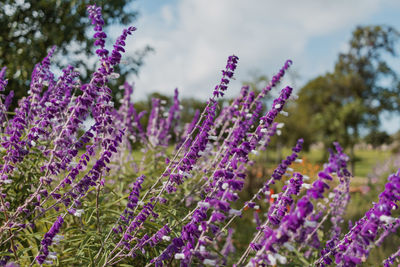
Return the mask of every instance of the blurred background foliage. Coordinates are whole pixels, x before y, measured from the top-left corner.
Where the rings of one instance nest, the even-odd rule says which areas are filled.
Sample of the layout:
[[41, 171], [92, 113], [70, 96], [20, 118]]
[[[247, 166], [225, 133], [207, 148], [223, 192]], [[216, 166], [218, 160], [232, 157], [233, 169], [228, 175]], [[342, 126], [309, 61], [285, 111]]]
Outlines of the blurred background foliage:
[[[339, 54], [333, 71], [317, 77], [306, 84], [299, 92], [299, 99], [292, 105], [290, 114], [294, 114], [287, 119], [287, 127], [298, 127], [285, 132], [288, 136], [297, 133], [295, 137], [287, 136], [288, 140], [302, 136], [308, 140], [308, 144], [318, 141], [327, 147], [334, 141], [338, 141], [345, 147], [350, 149], [350, 158], [355, 159], [354, 146], [360, 142], [361, 133], [369, 137], [364, 140], [376, 146], [389, 141], [378, 134], [383, 112], [399, 113], [399, 102], [400, 88], [398, 75], [388, 63], [388, 58], [398, 56], [395, 50], [399, 40], [399, 32], [390, 26], [359, 26], [353, 32], [352, 37], [348, 44], [348, 51]], [[352, 170], [354, 171], [354, 162], [352, 162]], [[293, 123], [301, 121], [305, 123]]]

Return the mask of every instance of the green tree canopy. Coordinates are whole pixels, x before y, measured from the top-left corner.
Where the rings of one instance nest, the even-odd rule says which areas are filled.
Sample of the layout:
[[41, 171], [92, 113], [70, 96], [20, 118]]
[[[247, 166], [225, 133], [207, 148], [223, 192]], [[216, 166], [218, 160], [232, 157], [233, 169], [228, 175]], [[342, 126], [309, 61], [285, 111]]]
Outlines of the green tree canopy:
[[387, 133], [383, 131], [376, 130], [372, 130], [369, 134], [364, 137], [365, 142], [372, 145], [375, 149], [376, 148], [384, 144], [389, 144], [393, 141], [391, 136]]
[[400, 91], [398, 75], [388, 63], [391, 58], [397, 56], [396, 47], [400, 33], [390, 26], [359, 26], [354, 31], [347, 51], [339, 55], [333, 72], [318, 77], [308, 82], [299, 92], [300, 97], [295, 108], [302, 114], [309, 130], [320, 138], [318, 139], [328, 146], [335, 140], [340, 141], [343, 146], [353, 148], [360, 136], [360, 131], [367, 132], [379, 128], [382, 111], [399, 111], [399, 95]]

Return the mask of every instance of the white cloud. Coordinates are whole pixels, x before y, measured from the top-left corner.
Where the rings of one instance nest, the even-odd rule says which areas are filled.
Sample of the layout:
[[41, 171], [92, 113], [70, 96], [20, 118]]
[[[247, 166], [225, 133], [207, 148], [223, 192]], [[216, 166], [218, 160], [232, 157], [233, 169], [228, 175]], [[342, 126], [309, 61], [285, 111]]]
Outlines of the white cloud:
[[173, 12], [170, 6], [168, 5], [166, 5], [162, 7], [160, 12], [163, 19], [167, 24], [171, 24], [173, 22], [174, 16]]
[[[135, 96], [142, 96], [147, 93], [157, 91], [172, 95], [174, 87], [178, 87], [184, 96], [206, 97], [211, 96], [212, 90], [220, 76], [220, 70], [224, 68], [228, 56], [234, 53], [239, 57], [239, 66], [236, 74], [237, 80], [229, 89], [232, 95], [239, 91], [240, 81], [247, 79], [249, 71], [257, 69], [269, 76], [273, 75], [288, 58], [292, 58], [300, 75], [308, 79], [313, 67], [323, 65], [320, 58], [307, 58], [306, 48], [312, 38], [329, 35], [344, 29], [350, 29], [378, 10], [382, 1], [362, 0], [348, 1], [342, 0], [330, 1], [326, 0], [314, 1], [308, 0], [304, 1], [222, 0], [217, 1], [205, 0], [181, 0], [174, 4], [165, 5], [150, 14], [143, 13], [136, 25], [138, 30], [128, 42], [128, 53], [146, 44], [152, 45], [156, 52], [147, 57], [145, 64], [140, 71], [140, 75], [135, 80], [137, 90]], [[332, 65], [325, 67], [320, 73], [327, 71]], [[349, 36], [347, 31], [344, 36]]]

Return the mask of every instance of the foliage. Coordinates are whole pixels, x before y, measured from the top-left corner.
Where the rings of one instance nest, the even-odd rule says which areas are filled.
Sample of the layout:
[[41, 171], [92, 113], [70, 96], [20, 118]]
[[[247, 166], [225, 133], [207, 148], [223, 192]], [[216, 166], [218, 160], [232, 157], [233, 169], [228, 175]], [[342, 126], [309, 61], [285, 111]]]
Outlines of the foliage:
[[[286, 120], [287, 124], [293, 128], [287, 133], [295, 136], [287, 136], [290, 141], [300, 135], [311, 138], [310, 142], [321, 141], [327, 147], [334, 141], [339, 141], [343, 146], [352, 148], [359, 141], [360, 131], [376, 131], [380, 123], [382, 111], [399, 111], [398, 105], [400, 89], [398, 75], [387, 62], [389, 58], [397, 56], [396, 47], [400, 35], [394, 28], [387, 26], [359, 26], [354, 31], [346, 52], [339, 54], [334, 71], [318, 77], [308, 82], [299, 92], [299, 101], [294, 104], [291, 111], [293, 117]], [[304, 123], [293, 123], [300, 121]]]
[[375, 148], [381, 145], [385, 144], [389, 145], [388, 144], [392, 143], [392, 139], [390, 135], [383, 131], [373, 130], [375, 131], [371, 131], [368, 135], [366, 135], [364, 139], [366, 142], [366, 143], [370, 144]]
[[[101, 8], [94, 5], [88, 7], [89, 18], [94, 25], [96, 50], [99, 66], [92, 74], [89, 82], [81, 85], [78, 72], [69, 65], [57, 79], [49, 68], [54, 49], [33, 70], [28, 96], [23, 98], [11, 115], [3, 101], [0, 106], [2, 141], [1, 145], [0, 202], [0, 265], [9, 266], [57, 265], [62, 266], [154, 266], [245, 265], [330, 265], [334, 259], [336, 264], [347, 266], [359, 264], [367, 258], [372, 248], [400, 226], [397, 209], [400, 199], [400, 172], [390, 175], [382, 192], [369, 210], [346, 231], [342, 231], [347, 206], [350, 200], [350, 183], [351, 175], [347, 169], [348, 157], [336, 142], [328, 160], [319, 171], [303, 169], [307, 164], [299, 158], [304, 142], [302, 138], [293, 143], [293, 148], [268, 176], [259, 175], [263, 180], [258, 190], [248, 199], [241, 192], [259, 152], [267, 150], [273, 137], [282, 129], [283, 124], [275, 122], [291, 99], [293, 88], [285, 86], [266, 113], [262, 113], [264, 97], [277, 86], [292, 62], [288, 60], [281, 69], [258, 94], [245, 85], [238, 96], [223, 107], [220, 100], [228, 88], [238, 63], [238, 56], [230, 56], [219, 81], [201, 113], [196, 113], [190, 122], [182, 123], [181, 116], [185, 111], [181, 105], [177, 89], [172, 100], [153, 97], [146, 122], [142, 120], [145, 113], [137, 110], [131, 99], [133, 88], [127, 83], [123, 84], [124, 93], [120, 107], [114, 107], [109, 82], [114, 78], [129, 36], [137, 29], [129, 26], [117, 39], [111, 52], [106, 49]], [[7, 86], [3, 70], [0, 74], [0, 92]], [[90, 115], [94, 122], [83, 132], [81, 127]], [[397, 256], [397, 252], [386, 260], [387, 267]], [[294, 166], [314, 177], [294, 171]], [[249, 211], [254, 211], [254, 224], [249, 217]], [[237, 236], [247, 234], [247, 243]], [[249, 224], [241, 228], [240, 220]]]

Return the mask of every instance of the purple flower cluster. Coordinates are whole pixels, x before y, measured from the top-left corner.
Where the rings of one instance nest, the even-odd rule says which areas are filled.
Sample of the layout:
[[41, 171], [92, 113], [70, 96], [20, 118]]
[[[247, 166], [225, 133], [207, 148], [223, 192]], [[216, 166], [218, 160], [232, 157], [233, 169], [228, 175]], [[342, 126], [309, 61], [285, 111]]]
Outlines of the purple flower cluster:
[[104, 21], [101, 14], [101, 7], [97, 7], [96, 5], [93, 5], [88, 7], [89, 18], [90, 18], [92, 22], [95, 26], [94, 28], [95, 32], [94, 36], [92, 37], [96, 39], [96, 40], [94, 44], [95, 46], [99, 46], [100, 48], [96, 50], [96, 53], [99, 57], [104, 58], [109, 54], [108, 50], [104, 49], [107, 36], [105, 32], [103, 30]]
[[[140, 192], [145, 177], [146, 176], [142, 175], [137, 178], [132, 187], [132, 189], [128, 198], [128, 202], [126, 207], [122, 214], [120, 216], [120, 220], [124, 223], [129, 225], [130, 221], [134, 218], [134, 211], [137, 206], [139, 200]], [[114, 233], [122, 233], [123, 231], [123, 226], [119, 224], [118, 228], [113, 228]]]
[[157, 231], [154, 235], [150, 237], [146, 234], [141, 238], [139, 242], [137, 242], [136, 246], [130, 250], [129, 254], [133, 257], [135, 257], [134, 251], [139, 250], [144, 254], [145, 252], [145, 248], [144, 250], [145, 245], [151, 245], [149, 246], [154, 247], [159, 243], [163, 241], [163, 240], [168, 241], [170, 240], [169, 233], [170, 235], [171, 229], [167, 226], [169, 225], [164, 225], [161, 229]]
[[0, 90], [1, 92], [5, 91], [5, 89], [8, 83], [8, 80], [6, 79], [5, 78], [6, 67], [3, 67], [0, 72]]
[[121, 142], [124, 131], [119, 130], [119, 133], [114, 136], [114, 138], [106, 139], [104, 143], [103, 142], [104, 149], [100, 155], [98, 160], [94, 164], [92, 168], [73, 188], [75, 192], [71, 192], [70, 194], [72, 198], [76, 198], [77, 194], [82, 196], [89, 190], [90, 186], [95, 186], [103, 173], [104, 168], [107, 172], [110, 168], [106, 166], [111, 160], [112, 154], [117, 152], [117, 148]]
[[282, 78], [285, 74], [285, 72], [289, 69], [293, 62], [291, 61], [293, 60], [287, 60], [284, 65], [277, 74], [273, 76], [270, 82], [262, 91], [260, 97], [262, 97], [274, 87], [280, 82]]
[[[180, 247], [173, 243], [158, 257], [153, 261], [159, 263], [173, 256], [180, 259], [182, 265], [186, 266], [190, 265], [193, 255], [202, 260], [211, 260], [210, 256], [207, 251], [198, 250], [199, 246], [205, 247], [207, 244], [206, 240], [211, 238], [206, 235], [218, 233], [219, 229], [215, 224], [224, 222], [227, 217], [227, 213], [231, 210], [229, 201], [234, 201], [238, 198], [233, 194], [233, 191], [240, 191], [243, 186], [243, 180], [245, 175], [238, 167], [238, 162], [247, 162], [249, 153], [256, 148], [260, 140], [264, 135], [259, 126], [254, 135], [251, 135], [249, 141], [245, 141], [239, 142], [247, 137], [246, 133], [258, 117], [261, 107], [260, 103], [256, 103], [256, 108], [252, 116], [243, 116], [246, 118], [239, 123], [237, 128], [235, 128], [232, 141], [228, 144], [229, 148], [227, 154], [223, 157], [218, 165], [218, 169], [214, 172], [211, 187], [204, 191], [209, 193], [202, 203], [196, 208], [191, 217], [191, 221], [182, 227]], [[275, 100], [272, 108], [267, 115], [267, 118], [275, 118], [282, 109], [291, 92], [291, 87], [283, 88], [280, 96]], [[249, 93], [244, 102], [245, 107], [249, 108], [255, 99], [254, 93]], [[262, 123], [262, 127], [268, 128], [274, 122], [271, 120], [266, 123]], [[210, 206], [214, 209], [209, 217], [204, 215]], [[294, 149], [294, 153], [299, 152], [301, 148], [301, 140], [299, 146]], [[212, 190], [213, 186], [216, 189]], [[298, 156], [296, 155], [293, 160]]]
[[215, 123], [215, 129], [218, 129], [222, 124], [223, 126], [220, 132], [225, 132], [226, 128], [231, 122], [235, 117], [239, 117], [239, 107], [245, 100], [247, 96], [249, 90], [249, 86], [245, 85], [241, 89], [239, 96], [238, 96], [233, 100], [231, 105], [229, 106], [223, 107], [223, 108]]
[[227, 89], [228, 88], [229, 80], [233, 78], [233, 75], [236, 68], [237, 67], [238, 57], [234, 55], [230, 56], [229, 55], [228, 61], [226, 67], [226, 69], [222, 71], [222, 76], [220, 84], [215, 87], [213, 94], [214, 97], [222, 97]]
[[169, 241], [170, 238], [168, 236], [171, 231], [168, 225], [164, 225], [161, 229], [154, 234], [149, 240], [149, 243], [151, 247], [157, 246], [155, 245], [163, 240]]
[[[7, 111], [13, 96], [13, 91], [10, 91], [9, 95], [4, 99], [4, 95], [2, 94], [0, 94], [0, 125], [4, 124], [3, 123], [7, 118], [7, 116], [6, 111]], [[8, 83], [8, 80], [6, 79], [5, 78], [6, 67], [3, 67], [0, 72], [0, 92], [4, 92], [6, 87]], [[4, 104], [3, 102], [4, 100]]]
[[4, 104], [5, 110], [8, 110], [12, 102], [12, 100], [14, 96], [14, 92], [12, 89], [6, 97], [4, 101]]
[[389, 257], [383, 262], [384, 266], [385, 267], [390, 267], [400, 255], [400, 247], [398, 250]]
[[[306, 238], [309, 234], [312, 239], [311, 246], [318, 247], [319, 241], [318, 239], [314, 240], [316, 236], [314, 230], [317, 225], [317, 221], [320, 217], [320, 213], [313, 214], [314, 208], [312, 201], [323, 198], [323, 194], [329, 187], [324, 181], [332, 179], [331, 175], [333, 171], [341, 173], [346, 166], [345, 162], [338, 162], [338, 160], [346, 158], [337, 143], [338, 153], [336, 154], [332, 153], [328, 164], [324, 165], [324, 170], [318, 173], [318, 178], [307, 191], [307, 193], [297, 201], [296, 205], [292, 207], [289, 213], [285, 215], [283, 210], [282, 215], [284, 215], [281, 220], [276, 222], [276, 228], [270, 227], [266, 225], [262, 228], [264, 238], [259, 238], [261, 242], [251, 244], [252, 248], [257, 251], [256, 256], [249, 261], [254, 265], [265, 263], [272, 264], [281, 256], [279, 254], [272, 256], [278, 252], [281, 247], [295, 241], [301, 243], [310, 241]], [[306, 225], [305, 227], [306, 222], [311, 225], [311, 233]], [[340, 168], [335, 168], [335, 166], [340, 166]], [[257, 235], [254, 240], [258, 240]], [[297, 188], [292, 192], [296, 192]], [[306, 231], [302, 230], [304, 227]], [[241, 261], [243, 261], [243, 255]], [[283, 261], [283, 258], [279, 258]]]
[[43, 239], [41, 242], [41, 246], [39, 254], [36, 258], [36, 259], [39, 264], [43, 264], [49, 254], [49, 250], [48, 248], [52, 243], [54, 238], [59, 231], [64, 221], [63, 217], [59, 216], [48, 232], [45, 234]]
[[[8, 136], [4, 135], [2, 137], [2, 145], [7, 151], [5, 156], [3, 156], [4, 163], [2, 165], [0, 180], [8, 180], [8, 174], [13, 172], [15, 164], [22, 161], [25, 156], [29, 153], [29, 146], [32, 145], [22, 138], [25, 130], [33, 119], [35, 115], [40, 115], [43, 108], [39, 103], [41, 98], [41, 93], [44, 86], [45, 82], [53, 82], [53, 75], [50, 71], [50, 60], [55, 50], [54, 46], [49, 52], [47, 56], [43, 59], [41, 63], [36, 65], [32, 74], [31, 84], [30, 85], [29, 96], [20, 100], [20, 105], [15, 111], [16, 114], [11, 122], [7, 126], [5, 132]], [[4, 79], [5, 69], [4, 67], [0, 72], [0, 92], [3, 91], [8, 81]], [[6, 119], [4, 112], [7, 110], [5, 105], [1, 104], [1, 117]]]
[[[50, 58], [54, 52], [54, 47], [42, 62], [36, 66], [32, 75], [29, 96], [21, 101], [12, 122], [8, 124], [2, 144], [7, 150], [1, 170], [1, 179], [8, 182], [8, 174], [12, 172], [16, 163], [20, 162], [38, 142], [45, 142], [46, 145], [38, 147], [48, 159], [40, 168], [44, 175], [39, 179], [40, 183], [35, 192], [28, 197], [22, 205], [18, 207], [12, 217], [6, 220], [3, 227], [25, 225], [12, 222], [23, 212], [29, 216], [37, 210], [41, 213], [36, 217], [43, 216], [49, 209], [44, 208], [44, 204], [49, 200], [50, 196], [57, 201], [51, 207], [58, 211], [58, 204], [63, 203], [71, 214], [76, 214], [76, 207], [81, 205], [81, 200], [87, 193], [90, 187], [104, 184], [99, 179], [111, 169], [107, 167], [121, 142], [125, 130], [112, 127], [113, 117], [111, 90], [105, 85], [113, 71], [112, 67], [120, 62], [122, 49], [125, 44], [125, 38], [136, 29], [131, 27], [123, 31], [122, 35], [118, 38], [110, 57], [104, 51], [104, 42], [106, 36], [102, 31], [103, 22], [99, 8], [92, 5], [89, 9], [90, 17], [96, 25], [96, 42], [103, 50], [97, 52], [101, 57], [101, 66], [93, 75], [89, 84], [81, 85], [76, 79], [79, 74], [70, 66], [63, 70], [62, 76], [55, 83], [54, 76], [50, 71]], [[40, 254], [37, 259], [41, 264], [48, 255], [48, 246], [62, 222], [63, 217], [59, 217], [52, 229], [44, 237]], [[70, 190], [59, 194], [60, 189], [72, 184], [81, 172], [86, 169], [91, 157], [96, 154], [98, 158], [91, 167], [90, 171], [74, 184]], [[91, 114], [95, 120], [95, 124], [78, 139], [77, 134], [83, 121]], [[67, 170], [67, 174], [50, 193], [42, 187], [50, 184], [56, 175]], [[78, 154], [78, 150], [93, 139], [95, 141], [87, 147], [78, 164], [72, 165], [72, 161]], [[75, 98], [71, 94], [77, 87], [84, 93]], [[31, 203], [38, 208], [31, 211], [28, 207]], [[47, 90], [42, 93], [42, 89], [47, 86]], [[97, 149], [100, 147], [102, 150], [97, 154]], [[27, 129], [27, 136], [22, 136]], [[1, 193], [2, 198], [7, 197]]]
[[282, 111], [285, 103], [289, 98], [293, 90], [292, 88], [288, 86], [282, 90], [280, 95], [279, 98], [275, 99], [272, 104], [273, 108], [269, 111], [267, 115], [261, 118], [263, 127], [264, 128], [270, 127], [272, 123], [278, 114], [278, 113]]
[[271, 206], [268, 212], [268, 219], [272, 224], [277, 225], [279, 224], [282, 218], [288, 211], [288, 206], [292, 205], [293, 201], [294, 201], [291, 195], [297, 195], [300, 193], [300, 189], [303, 183], [303, 176], [299, 173], [294, 173], [292, 178], [289, 180], [289, 184], [284, 186], [276, 201]]
[[138, 215], [135, 217], [133, 219], [127, 228], [123, 235], [123, 239], [124, 239], [123, 243], [125, 247], [129, 249], [130, 247], [130, 242], [138, 229], [147, 219], [151, 214], [155, 219], [159, 216], [153, 211], [154, 205], [150, 203], [146, 203], [140, 211]]
[[[187, 178], [188, 174], [193, 168], [196, 162], [201, 156], [201, 152], [205, 150], [206, 146], [209, 141], [209, 132], [213, 124], [216, 113], [217, 102], [213, 99], [209, 99], [211, 105], [206, 107], [206, 114], [204, 120], [199, 128], [199, 132], [195, 139], [192, 143], [190, 147], [183, 157], [180, 164], [174, 168], [178, 170], [178, 173], [171, 173], [170, 178], [173, 183], [178, 185], [184, 182], [184, 178]], [[176, 187], [175, 187], [170, 183], [167, 188], [167, 192], [172, 192], [176, 191]]]
[[327, 247], [334, 247], [339, 240], [341, 231], [341, 225], [343, 222], [343, 216], [345, 212], [347, 206], [350, 201], [350, 175], [351, 175], [347, 169], [347, 164], [348, 158], [346, 154], [344, 154], [339, 144], [335, 142], [334, 144], [337, 150], [337, 154], [330, 152], [330, 162], [329, 167], [331, 171], [336, 173], [340, 179], [340, 183], [337, 187], [333, 189], [334, 197], [330, 204], [331, 212], [331, 223], [332, 221], [331, 238], [327, 242]]
[[[190, 137], [191, 133], [182, 144], [184, 148], [186, 148], [186, 152], [178, 164], [173, 166], [174, 170], [178, 170], [178, 173], [172, 173], [170, 169], [166, 170], [166, 174], [170, 176], [170, 180], [174, 183], [179, 185], [183, 182], [183, 178], [188, 176], [188, 173], [192, 170], [194, 165], [201, 156], [207, 145], [209, 141], [215, 137], [208, 135], [213, 126], [216, 115], [216, 110], [218, 102], [212, 98], [208, 102], [206, 108], [199, 119], [197, 124], [193, 127], [193, 131], [197, 128], [199, 132], [193, 142]], [[233, 68], [231, 65], [237, 63], [238, 58], [235, 56], [229, 56], [228, 61], [227, 68], [232, 69], [232, 71], [228, 71], [231, 79], [233, 75], [233, 71], [236, 67], [235, 64]], [[176, 189], [172, 184], [168, 183], [166, 188], [168, 192], [174, 192]], [[223, 77], [227, 74], [223, 71]], [[204, 120], [202, 120], [204, 116]]]
[[[64, 186], [72, 183], [80, 172], [85, 169], [90, 157], [94, 155], [96, 147], [99, 143], [103, 150], [100, 155], [100, 157], [89, 172], [73, 187], [74, 192], [68, 193], [73, 199], [79, 195], [83, 196], [90, 186], [94, 186], [103, 173], [103, 169], [109, 170], [106, 164], [110, 162], [112, 154], [117, 152], [118, 145], [122, 142], [124, 130], [112, 128], [112, 106], [111, 91], [105, 84], [108, 80], [107, 76], [113, 71], [112, 66], [116, 65], [120, 60], [120, 53], [115, 51], [119, 49], [115, 47], [110, 57], [106, 58], [107, 53], [98, 50], [98, 55], [102, 57], [101, 61], [102, 65], [93, 75], [92, 81], [88, 84], [82, 86], [83, 95], [78, 97], [75, 105], [69, 118], [58, 139], [54, 142], [61, 147], [69, 147], [66, 135], [70, 136], [76, 131], [91, 109], [95, 123], [90, 130], [85, 133], [81, 142], [77, 142], [74, 150], [70, 150], [64, 149], [67, 153], [63, 155], [58, 155], [66, 165], [65, 159], [71, 159], [77, 155], [77, 149], [82, 144], [87, 142], [94, 137], [94, 143], [88, 147], [86, 151], [82, 156], [78, 164], [70, 170], [69, 174], [52, 193], [54, 198], [54, 191]], [[101, 9], [95, 6], [89, 6], [88, 10], [92, 23], [96, 24], [95, 29], [98, 33], [95, 38], [99, 38], [97, 44], [102, 48], [99, 50], [104, 50], [104, 40], [107, 36], [102, 33], [102, 26], [104, 23], [101, 16]], [[136, 29], [131, 27], [123, 31], [122, 35], [117, 39], [115, 46], [124, 45], [124, 41], [129, 34]], [[68, 205], [68, 198], [64, 203]], [[95, 130], [95, 135], [90, 131]]]
[[[286, 159], [282, 161], [274, 171], [272, 175], [273, 180], [271, 180], [271, 183], [274, 184], [274, 181], [279, 181], [286, 172], [289, 166], [297, 159], [298, 155], [302, 148], [304, 141], [303, 139], [299, 139], [297, 142], [296, 146], [292, 148], [293, 153], [286, 158]], [[267, 192], [265, 191], [270, 189], [268, 188], [264, 188], [264, 192]]]
[[193, 140], [190, 134], [191, 134], [195, 127], [199, 119], [200, 115], [200, 111], [197, 109], [195, 112], [195, 113], [191, 122], [186, 125], [184, 130], [183, 131], [184, 134], [181, 138], [177, 145], [175, 150], [176, 150], [177, 152], [184, 142], [185, 143], [185, 147], [186, 149], [189, 148]]
[[152, 109], [149, 117], [149, 121], [147, 127], [146, 138], [149, 142], [153, 148], [160, 146], [164, 147], [168, 146], [171, 136], [171, 131], [175, 131], [176, 136], [177, 134], [177, 129], [175, 124], [179, 121], [180, 115], [180, 103], [178, 97], [178, 91], [176, 88], [173, 100], [174, 100], [173, 104], [170, 108], [168, 112], [165, 111], [165, 107], [163, 106], [167, 101], [154, 98], [152, 100]]
[[317, 263], [322, 263], [329, 264], [333, 261], [328, 257], [331, 255], [335, 257], [336, 264], [340, 264], [348, 266], [355, 266], [363, 261], [368, 255], [372, 245], [379, 232], [386, 224], [395, 219], [391, 217], [393, 210], [397, 209], [400, 198], [400, 178], [399, 173], [393, 174], [388, 177], [389, 182], [385, 185], [385, 189], [379, 196], [379, 202], [374, 205], [365, 215], [363, 218], [356, 222], [352, 228], [341, 240], [335, 247], [329, 247], [322, 251], [322, 256]]
[[189, 249], [192, 249], [197, 240], [200, 235], [201, 231], [199, 231], [197, 224], [203, 222], [207, 217], [206, 213], [207, 209], [206, 207], [202, 207], [197, 209], [193, 214], [191, 221], [183, 227], [181, 237], [176, 238], [172, 240], [171, 244], [166, 248], [160, 256], [150, 262], [155, 262], [155, 266], [163, 266], [162, 262], [170, 259], [170, 258], [175, 256], [178, 252], [182, 251], [182, 247], [184, 247], [186, 242], [189, 246], [188, 249], [184, 249], [180, 256], [183, 261], [180, 263], [187, 267], [192, 253]]
[[[50, 69], [50, 59], [53, 55], [55, 50], [55, 45], [48, 53], [46, 57], [42, 61], [41, 63], [35, 65], [31, 77], [30, 88], [28, 92], [29, 96], [25, 99], [30, 102], [30, 111], [27, 115], [29, 121], [31, 121], [35, 116], [40, 114], [43, 110], [43, 106], [39, 105], [41, 99], [46, 97], [49, 93], [54, 85], [54, 76]], [[41, 96], [43, 89], [47, 84], [48, 90]]]
[[161, 131], [159, 137], [160, 139], [165, 140], [164, 143], [167, 143], [170, 139], [171, 138], [170, 134], [169, 134], [172, 129], [177, 137], [179, 133], [177, 125], [180, 119], [180, 112], [181, 108], [180, 105], [178, 89], [175, 89], [174, 94], [173, 100], [173, 104], [168, 112], [167, 117], [163, 122], [162, 124]]
[[[256, 204], [254, 201], [261, 198], [261, 194], [264, 193], [269, 199], [270, 195], [270, 193], [269, 188], [270, 190], [270, 185], [275, 183], [276, 180], [280, 180], [284, 174], [285, 174], [287, 169], [298, 156], [298, 154], [302, 148], [303, 139], [299, 139], [295, 147], [293, 148], [292, 149], [293, 153], [284, 160], [277, 167], [273, 172], [274, 173], [282, 172], [283, 171], [282, 175], [274, 176], [267, 180], [254, 196], [252, 197], [250, 201], [245, 202], [245, 204], [240, 211], [239, 211], [233, 216], [231, 220], [235, 218], [239, 215], [241, 215], [241, 213], [246, 207], [255, 208]], [[293, 182], [296, 186], [300, 184], [301, 183], [297, 182], [293, 181]], [[259, 220], [258, 213], [255, 213], [255, 217], [257, 217], [257, 221]], [[262, 222], [257, 222], [258, 227], [261, 223]], [[299, 174], [295, 174], [299, 176], [301, 175]]]

